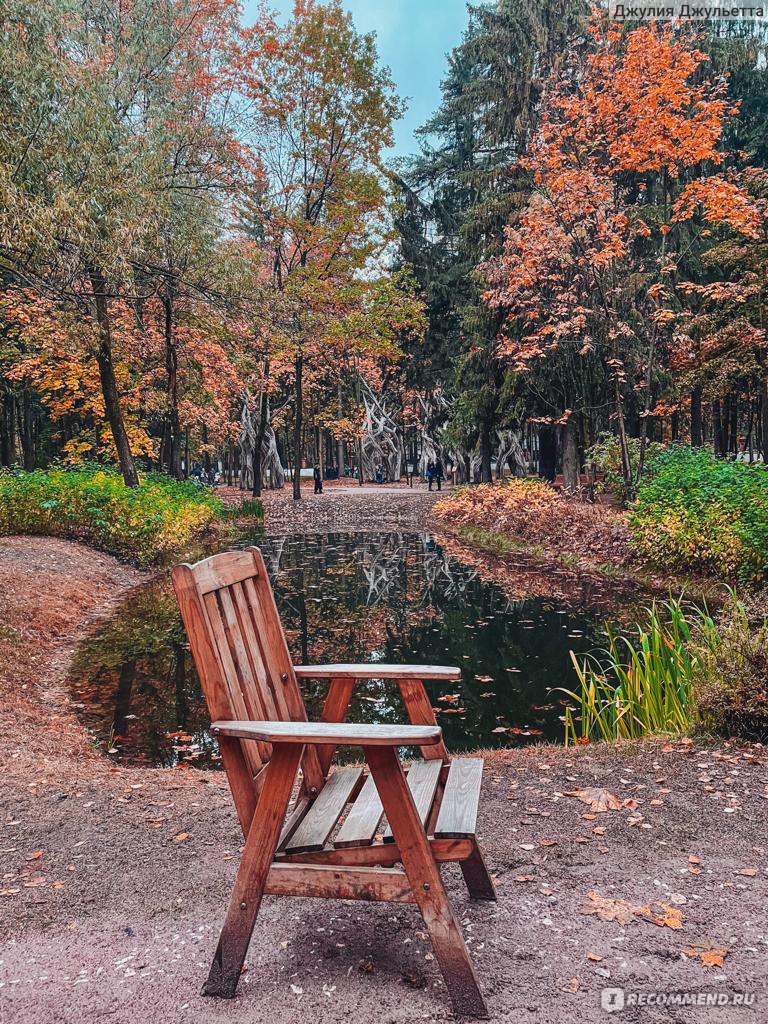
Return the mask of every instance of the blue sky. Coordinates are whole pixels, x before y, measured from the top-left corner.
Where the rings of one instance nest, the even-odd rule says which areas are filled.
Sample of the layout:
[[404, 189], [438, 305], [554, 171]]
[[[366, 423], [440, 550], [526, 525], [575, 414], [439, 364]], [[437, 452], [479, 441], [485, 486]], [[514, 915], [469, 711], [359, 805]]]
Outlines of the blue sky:
[[[438, 106], [440, 98], [439, 86], [447, 67], [446, 56], [459, 42], [468, 20], [465, 0], [345, 0], [344, 7], [351, 12], [356, 26], [362, 32], [375, 31], [381, 62], [390, 68], [399, 93], [409, 103], [406, 115], [395, 127], [396, 143], [392, 154], [399, 156], [416, 152], [417, 146], [412, 133], [425, 122]], [[287, 15], [292, 11], [293, 0], [272, 0], [269, 7]], [[256, 0], [246, 0], [244, 18], [246, 24], [253, 20], [257, 6]]]

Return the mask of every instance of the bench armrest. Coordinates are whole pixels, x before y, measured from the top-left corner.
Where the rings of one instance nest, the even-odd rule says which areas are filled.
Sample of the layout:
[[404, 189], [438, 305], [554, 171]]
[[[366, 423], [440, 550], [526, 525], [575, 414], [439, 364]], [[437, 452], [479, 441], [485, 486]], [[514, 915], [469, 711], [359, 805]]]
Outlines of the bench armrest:
[[215, 721], [212, 726], [212, 734], [274, 743], [354, 745], [369, 746], [425, 746], [439, 743], [443, 733], [439, 726], [386, 725], [357, 724], [351, 723], [259, 721]]
[[460, 679], [461, 671], [456, 667], [427, 665], [399, 665], [368, 663], [359, 664], [345, 664], [307, 665], [298, 665], [293, 667], [297, 678], [320, 679], [330, 678], [369, 679], [383, 679], [398, 680], [403, 679], [422, 680], [456, 681]]

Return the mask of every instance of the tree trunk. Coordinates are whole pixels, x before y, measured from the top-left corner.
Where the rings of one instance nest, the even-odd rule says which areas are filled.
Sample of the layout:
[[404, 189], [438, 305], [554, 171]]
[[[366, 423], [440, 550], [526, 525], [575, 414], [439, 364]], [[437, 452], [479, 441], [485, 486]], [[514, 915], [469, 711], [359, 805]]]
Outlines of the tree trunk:
[[555, 428], [546, 424], [539, 427], [539, 448], [538, 475], [550, 482], [554, 481], [556, 474], [556, 459], [557, 449]]
[[22, 396], [20, 433], [23, 467], [26, 471], [33, 471], [35, 466], [34, 422], [31, 393], [25, 389]]
[[575, 416], [571, 415], [563, 426], [562, 437], [562, 468], [564, 489], [571, 492], [578, 490], [580, 483], [580, 470]]
[[480, 483], [492, 483], [492, 448], [490, 423], [488, 417], [484, 417], [481, 421], [480, 426], [479, 440], [480, 448]]
[[634, 492], [631, 467], [624, 415], [621, 387], [619, 379], [615, 375], [614, 382], [615, 407], [619, 437], [623, 479], [627, 498], [631, 498]]
[[16, 445], [15, 441], [16, 431], [15, 397], [12, 391], [8, 390], [3, 393], [2, 410], [2, 423], [0, 423], [0, 464], [5, 467], [10, 467], [14, 465], [16, 458]]
[[303, 374], [303, 356], [300, 352], [296, 357], [295, 364], [295, 402], [294, 425], [294, 462], [293, 485], [293, 500], [301, 500], [301, 453], [303, 430], [303, 396], [302, 392]]
[[694, 447], [701, 447], [703, 443], [702, 420], [702, 396], [700, 387], [694, 387], [691, 392], [691, 445]]
[[106, 293], [106, 283], [99, 271], [91, 271], [90, 276], [94, 299], [99, 338], [99, 342], [95, 353], [98, 366], [102, 393], [107, 418], [116, 448], [119, 465], [126, 487], [138, 487], [138, 476], [123, 418], [118, 387], [114, 370], [110, 318]]
[[725, 453], [723, 422], [721, 412], [721, 404], [719, 399], [712, 402], [713, 431], [714, 437], [714, 452], [716, 456], [723, 456]]
[[253, 460], [253, 480], [252, 493], [254, 497], [260, 497], [262, 488], [262, 453], [269, 416], [269, 400], [267, 392], [267, 385], [270, 369], [270, 360], [265, 359], [263, 369], [263, 385], [260, 397], [258, 430], [257, 428]]
[[164, 311], [164, 326], [167, 404], [165, 438], [165, 461], [168, 473], [176, 479], [182, 479], [181, 464], [181, 435], [178, 402], [178, 357], [173, 330], [173, 299], [168, 282], [162, 299]]

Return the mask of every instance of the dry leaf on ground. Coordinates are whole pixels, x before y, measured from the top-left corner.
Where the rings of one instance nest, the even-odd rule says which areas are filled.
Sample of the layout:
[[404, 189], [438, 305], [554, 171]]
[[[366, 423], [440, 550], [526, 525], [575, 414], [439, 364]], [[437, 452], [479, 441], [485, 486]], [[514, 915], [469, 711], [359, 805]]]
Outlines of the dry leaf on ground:
[[707, 966], [713, 966], [722, 967], [727, 951], [721, 947], [714, 946], [706, 944], [695, 944], [682, 950], [685, 956], [693, 959], [698, 958]]
[[668, 927], [676, 930], [682, 928], [682, 914], [680, 910], [665, 903], [655, 902], [652, 907], [648, 905], [635, 905], [626, 900], [618, 898], [605, 897], [594, 891], [590, 891], [585, 902], [580, 909], [582, 914], [594, 914], [602, 921], [615, 921], [625, 926], [638, 919], [642, 919], [661, 927]]
[[577, 799], [590, 806], [590, 810], [594, 813], [600, 813], [612, 810], [619, 810], [627, 804], [605, 788], [585, 788], [566, 792], [562, 795], [578, 798]]

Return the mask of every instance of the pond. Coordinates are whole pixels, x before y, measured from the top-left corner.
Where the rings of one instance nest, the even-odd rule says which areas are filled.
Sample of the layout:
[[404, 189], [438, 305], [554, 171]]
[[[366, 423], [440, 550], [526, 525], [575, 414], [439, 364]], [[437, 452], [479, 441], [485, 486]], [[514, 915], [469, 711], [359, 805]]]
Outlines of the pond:
[[[513, 598], [444, 549], [432, 535], [386, 532], [289, 536], [260, 539], [293, 658], [298, 663], [347, 662], [391, 662], [457, 665], [463, 670], [460, 684], [426, 684], [449, 748], [454, 751], [562, 739], [563, 694], [551, 689], [576, 684], [570, 656], [596, 648], [602, 638], [602, 617], [550, 597]], [[117, 761], [134, 764], [216, 766], [219, 757], [207, 727], [210, 721], [189, 652], [168, 576], [135, 589], [113, 616], [78, 650], [69, 686], [76, 709], [98, 745]], [[406, 720], [395, 686], [374, 681], [358, 685], [349, 714], [359, 721], [390, 722]], [[327, 684], [309, 683], [304, 691], [310, 717], [318, 715]]]

